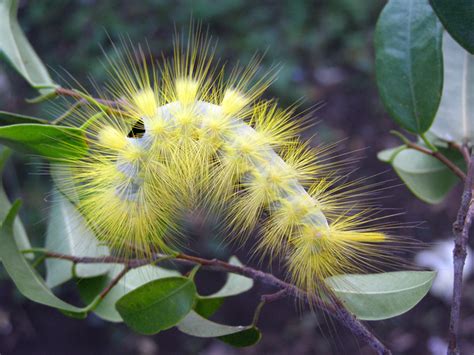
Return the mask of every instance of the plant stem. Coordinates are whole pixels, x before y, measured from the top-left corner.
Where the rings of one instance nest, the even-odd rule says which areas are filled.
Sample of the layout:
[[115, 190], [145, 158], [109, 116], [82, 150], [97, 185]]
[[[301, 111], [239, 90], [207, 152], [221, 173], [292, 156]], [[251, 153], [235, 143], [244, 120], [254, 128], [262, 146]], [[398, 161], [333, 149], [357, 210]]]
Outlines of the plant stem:
[[419, 145], [410, 141], [404, 142], [407, 147], [421, 152], [425, 154], [429, 155], [439, 160], [457, 175], [461, 180], [466, 181], [466, 174], [456, 165], [438, 150], [434, 151]]
[[[343, 304], [334, 297], [330, 298], [334, 301], [329, 303], [320, 299], [316, 300], [312, 297], [308, 297], [306, 292], [293, 285], [278, 278], [271, 274], [246, 266], [233, 265], [217, 259], [206, 259], [185, 254], [177, 254], [171, 256], [174, 261], [189, 265], [199, 265], [208, 270], [233, 273], [245, 276], [280, 289], [279, 291], [270, 295], [264, 295], [265, 302], [269, 302], [280, 298], [289, 295], [309, 304], [310, 307], [315, 305], [329, 315], [335, 318], [350, 330], [356, 337], [369, 344], [377, 354], [391, 354], [391, 352], [366, 326], [344, 307]], [[155, 263], [165, 257], [170, 255], [156, 254], [151, 258], [147, 259], [127, 259], [110, 256], [104, 257], [78, 257], [51, 252], [45, 252], [46, 257], [67, 260], [78, 263], [120, 263], [131, 269], [146, 265]], [[114, 287], [109, 285], [109, 289]], [[326, 290], [330, 291], [323, 285]]]
[[454, 269], [453, 294], [449, 327], [449, 341], [448, 354], [460, 354], [459, 341], [460, 310], [461, 306], [462, 286], [463, 271], [467, 254], [467, 245], [469, 237], [469, 233], [474, 213], [473, 187], [474, 177], [474, 155], [471, 155], [469, 162], [467, 178], [466, 178], [460, 206], [456, 220], [453, 225], [454, 240], [455, 244], [453, 252], [453, 265]]
[[97, 307], [103, 300], [117, 283], [121, 280], [130, 269], [129, 265], [125, 265], [124, 269], [118, 274], [114, 277], [114, 278], [101, 292], [94, 300], [92, 303], [87, 306], [87, 312], [89, 312], [94, 311]]
[[116, 276], [106, 288], [100, 293], [99, 297], [101, 300], [104, 299], [111, 290], [122, 278], [130, 269], [131, 268], [126, 265], [122, 271], [117, 275]]
[[288, 294], [287, 293], [286, 289], [282, 289], [272, 294], [270, 294], [262, 295], [260, 299], [260, 303], [258, 304], [253, 317], [252, 324], [254, 326], [256, 326], [258, 321], [260, 317], [260, 314], [265, 304], [276, 301], [286, 296]]
[[[79, 100], [77, 102], [78, 106], [79, 105], [88, 103], [97, 106], [104, 111], [109, 112], [116, 113], [120, 115], [128, 115], [128, 113], [120, 109], [126, 106], [126, 102], [117, 101], [101, 99], [95, 98], [86, 94], [80, 92], [76, 90], [66, 89], [67, 88], [58, 87], [55, 91], [55, 95], [69, 97]], [[64, 114], [54, 121], [59, 121], [63, 119]], [[65, 115], [69, 115], [68, 111], [66, 111]], [[74, 106], [70, 108], [77, 109]]]
[[420, 136], [423, 141], [430, 150], [434, 152], [437, 152], [438, 150], [427, 138], [425, 135], [426, 134], [420, 134]]
[[457, 143], [453, 142], [448, 142], [449, 146], [454, 148], [459, 151], [462, 155], [467, 165], [469, 164], [470, 160], [470, 152], [469, 147], [465, 144], [461, 145]]

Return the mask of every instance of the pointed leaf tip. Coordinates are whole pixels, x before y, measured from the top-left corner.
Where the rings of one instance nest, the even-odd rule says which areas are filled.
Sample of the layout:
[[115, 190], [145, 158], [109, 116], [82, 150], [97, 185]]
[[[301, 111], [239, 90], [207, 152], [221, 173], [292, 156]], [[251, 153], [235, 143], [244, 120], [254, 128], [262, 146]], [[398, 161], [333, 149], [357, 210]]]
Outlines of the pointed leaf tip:
[[413, 308], [420, 300], [426, 296], [437, 273], [430, 271], [402, 271], [400, 272], [392, 272], [362, 275], [356, 274], [340, 275], [326, 279], [326, 283], [328, 284], [349, 310], [361, 320], [379, 320], [391, 318], [402, 314]]

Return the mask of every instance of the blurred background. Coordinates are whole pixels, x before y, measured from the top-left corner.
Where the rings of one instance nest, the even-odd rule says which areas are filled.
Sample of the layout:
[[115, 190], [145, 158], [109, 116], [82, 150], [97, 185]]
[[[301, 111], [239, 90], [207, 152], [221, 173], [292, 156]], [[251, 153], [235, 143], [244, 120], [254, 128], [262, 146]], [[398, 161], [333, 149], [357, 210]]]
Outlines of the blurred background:
[[[156, 57], [171, 50], [174, 30], [188, 29], [191, 18], [208, 26], [210, 34], [218, 40], [217, 56], [230, 63], [245, 63], [257, 52], [266, 52], [262, 65], [263, 69], [275, 64], [282, 66], [277, 80], [265, 95], [278, 98], [285, 107], [303, 98], [301, 109], [320, 105], [313, 119], [319, 123], [308, 133], [317, 133], [317, 141], [328, 142], [341, 139], [341, 151], [355, 151], [355, 157], [362, 157], [355, 176], [374, 176], [368, 183], [391, 180], [383, 202], [383, 206], [404, 213], [396, 218], [400, 222], [423, 222], [418, 228], [402, 229], [401, 233], [425, 243], [425, 250], [451, 237], [451, 226], [456, 214], [461, 192], [458, 186], [441, 205], [431, 206], [416, 199], [400, 182], [389, 166], [377, 160], [376, 152], [400, 144], [388, 131], [395, 127], [384, 110], [375, 87], [373, 37], [376, 20], [385, 2], [381, 0], [282, 1], [220, 0], [179, 0], [109, 1], [81, 0], [69, 1], [50, 0], [46, 1], [20, 1], [19, 20], [28, 37], [56, 80], [67, 72], [87, 87], [90, 76], [100, 83], [105, 77], [101, 61], [103, 53], [111, 50], [109, 37], [116, 40], [122, 35], [128, 35], [134, 43], [148, 41], [151, 51]], [[265, 307], [260, 324], [264, 338], [255, 347], [234, 349], [219, 341], [193, 338], [172, 330], [148, 338], [129, 331], [124, 325], [107, 323], [93, 316], [84, 321], [71, 319], [54, 310], [25, 300], [0, 268], [0, 354], [201, 354], [205, 355], [264, 354], [372, 354], [371, 350], [338, 324], [329, 322], [320, 315], [302, 311], [288, 298]], [[442, 263], [451, 254], [451, 244], [445, 244], [432, 259], [439, 263], [442, 277], [436, 295], [430, 295], [411, 311], [394, 319], [369, 324], [396, 354], [444, 354], [449, 312], [449, 262]], [[5, 170], [4, 184], [10, 197], [22, 197], [25, 203], [21, 216], [34, 245], [42, 246], [50, 201], [46, 198], [52, 186], [49, 177], [43, 173], [44, 162], [16, 154]], [[47, 105], [28, 105], [24, 100], [36, 94], [12, 69], [0, 63], [0, 109], [44, 117], [50, 114]], [[214, 319], [230, 324], [249, 323], [260, 294], [270, 291], [258, 283], [251, 291], [227, 301]], [[465, 283], [462, 330], [465, 353], [474, 353], [474, 284], [471, 279]], [[225, 258], [235, 253], [246, 263], [245, 250], [233, 250], [208, 237], [205, 229], [195, 235], [197, 252], [204, 256]], [[224, 275], [202, 272], [199, 279], [204, 292], [211, 292], [224, 282]], [[71, 302], [79, 302], [73, 285], [66, 285], [56, 290], [59, 296]]]

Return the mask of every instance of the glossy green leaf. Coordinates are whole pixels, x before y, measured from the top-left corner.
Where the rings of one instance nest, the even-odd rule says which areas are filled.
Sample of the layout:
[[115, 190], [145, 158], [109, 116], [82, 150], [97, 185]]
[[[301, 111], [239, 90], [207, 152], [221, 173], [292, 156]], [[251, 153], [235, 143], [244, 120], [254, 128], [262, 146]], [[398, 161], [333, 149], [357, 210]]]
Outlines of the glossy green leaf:
[[254, 327], [249, 328], [240, 332], [219, 337], [220, 340], [226, 343], [235, 347], [244, 347], [251, 346], [259, 342], [261, 338], [261, 333], [258, 328]]
[[[95, 309], [94, 313], [105, 320], [113, 322], [123, 322], [122, 318], [115, 308], [116, 302], [126, 294], [151, 281], [168, 277], [180, 276], [179, 272], [155, 266], [147, 265], [129, 271], [111, 290], [107, 295]], [[95, 298], [123, 269], [123, 265], [119, 264], [113, 264], [108, 274], [103, 276], [79, 280], [78, 285], [81, 297], [85, 303], [91, 303]]]
[[436, 275], [436, 272], [426, 271], [401, 271], [375, 274], [359, 275], [355, 274], [351, 275], [342, 275], [329, 278], [325, 281], [333, 290], [346, 307], [360, 319], [365, 320], [379, 320], [391, 318], [402, 314], [414, 307], [428, 292]]
[[54, 83], [51, 78], [46, 68], [37, 55], [25, 36], [18, 23], [17, 16], [18, 0], [0, 0], [0, 55], [4, 57], [29, 83], [33, 87], [37, 88], [40, 92], [44, 93], [53, 90], [46, 87], [54, 87]]
[[[110, 255], [109, 249], [105, 246], [101, 245], [91, 230], [82, 216], [72, 204], [64, 197], [59, 192], [54, 192], [54, 203], [50, 213], [45, 245], [46, 249], [57, 253], [76, 256], [99, 257]], [[45, 261], [46, 267], [46, 283], [51, 288], [59, 285], [69, 280], [73, 277], [72, 268], [72, 262], [65, 260], [49, 258]], [[75, 271], [77, 277], [84, 278], [92, 277], [105, 274], [110, 269], [110, 265], [104, 264], [76, 264]]]
[[154, 334], [172, 327], [179, 323], [191, 310], [194, 304], [196, 293], [196, 289], [192, 280], [182, 277], [171, 277], [152, 281], [133, 290], [118, 300], [116, 304], [116, 308], [123, 320], [129, 327], [138, 332], [144, 334]]
[[470, 54], [465, 50], [445, 32], [443, 36], [444, 80], [444, 84], [441, 102], [434, 123], [430, 130], [436, 136], [450, 142], [455, 142], [462, 144], [466, 142], [470, 143], [474, 143], [474, 55]]
[[[247, 291], [253, 287], [253, 280], [249, 278], [233, 273], [228, 273], [228, 277], [225, 284], [220, 290], [213, 294], [204, 296], [198, 296], [195, 308], [195, 311], [204, 317], [210, 317], [223, 303], [225, 298], [238, 295]], [[233, 256], [229, 259], [229, 263], [233, 265], [242, 266], [237, 257]]]
[[194, 307], [194, 311], [203, 317], [208, 318], [212, 316], [224, 303], [225, 302], [225, 298], [202, 298], [198, 296]]
[[4, 111], [0, 111], [0, 126], [3, 126], [15, 124], [22, 124], [26, 123], [31, 124], [48, 124], [48, 121], [46, 120], [30, 116], [13, 113]]
[[[405, 149], [397, 154], [392, 161], [392, 165], [395, 171], [410, 190], [420, 199], [428, 203], [435, 204], [440, 203], [459, 180], [455, 174], [445, 165], [435, 158], [415, 150], [411, 149]], [[459, 152], [440, 148], [440, 151], [444, 153], [449, 159], [461, 166], [465, 163]]]
[[217, 337], [222, 340], [232, 345], [240, 347], [253, 345], [259, 341], [261, 337], [259, 330], [253, 326], [232, 326], [216, 323], [205, 318], [193, 311], [192, 311], [176, 326], [180, 331], [186, 334], [198, 337], [209, 338], [213, 338]]
[[35, 302], [55, 308], [70, 316], [81, 318], [85, 317], [87, 313], [85, 308], [76, 307], [65, 302], [55, 296], [48, 287], [42, 278], [33, 267], [29, 264], [20, 251], [13, 237], [13, 222], [17, 214], [20, 207], [19, 200], [13, 204], [13, 205], [5, 219], [0, 230], [0, 257], [3, 263], [5, 269], [20, 292], [27, 298]]
[[391, 0], [386, 5], [381, 14], [377, 23], [375, 35], [376, 65], [376, 73], [378, 89], [384, 104], [391, 117], [401, 126], [409, 131], [416, 133], [424, 133], [430, 128], [436, 113], [441, 97], [443, 81], [443, 67], [441, 45], [442, 27], [427, 0]]
[[[14, 220], [13, 232], [15, 240], [20, 250], [28, 249], [32, 248], [30, 243], [24, 227], [18, 215]], [[11, 207], [11, 204], [7, 196], [3, 187], [2, 180], [0, 175], [0, 221], [3, 221]], [[11, 154], [11, 150], [7, 148], [0, 146], [0, 174], [3, 170], [6, 162]], [[33, 258], [33, 254], [27, 254], [26, 257], [29, 258]]]
[[84, 132], [78, 128], [36, 124], [18, 124], [8, 126], [0, 127], [0, 143], [20, 152], [40, 155], [51, 160], [58, 160], [83, 156], [87, 151], [87, 145], [85, 139]]
[[451, 0], [430, 0], [430, 2], [437, 15], [446, 29], [456, 41], [472, 54], [474, 54], [474, 1], [470, 0], [457, 0], [454, 2]]

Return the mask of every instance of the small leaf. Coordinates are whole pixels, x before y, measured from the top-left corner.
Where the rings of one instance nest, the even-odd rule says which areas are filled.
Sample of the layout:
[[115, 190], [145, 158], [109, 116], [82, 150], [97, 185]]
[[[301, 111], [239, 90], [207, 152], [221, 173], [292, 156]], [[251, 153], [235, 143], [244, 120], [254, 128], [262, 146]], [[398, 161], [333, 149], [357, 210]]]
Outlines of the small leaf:
[[204, 318], [192, 310], [177, 326], [180, 331], [186, 334], [198, 337], [209, 338], [217, 337], [223, 341], [237, 347], [243, 347], [253, 345], [259, 341], [261, 337], [260, 331], [255, 326], [230, 326], [216, 323]]
[[172, 327], [181, 321], [191, 310], [194, 304], [196, 293], [196, 289], [194, 283], [189, 279], [182, 277], [171, 277], [152, 281], [139, 287], [119, 299], [116, 304], [116, 308], [122, 318], [126, 324], [139, 333], [146, 334], [154, 334]]
[[458, 0], [454, 3], [450, 0], [429, 0], [434, 10], [446, 29], [454, 39], [468, 51], [472, 54], [474, 54], [474, 3], [472, 0]]
[[[15, 240], [19, 249], [22, 250], [31, 248], [31, 245], [27, 235], [24, 227], [18, 215], [14, 220], [13, 232]], [[3, 187], [3, 183], [0, 177], [0, 221], [3, 221], [11, 207], [11, 204], [7, 196]], [[4, 147], [0, 147], [0, 173], [3, 172], [4, 167], [8, 159], [11, 154], [11, 150]], [[31, 259], [34, 257], [31, 253], [26, 255], [27, 259]]]
[[46, 158], [57, 161], [61, 161], [61, 159], [75, 158], [83, 156], [87, 151], [87, 145], [85, 139], [84, 132], [78, 128], [47, 125], [35, 124], [18, 124], [2, 127], [0, 127], [0, 143], [20, 152], [40, 155]]
[[50, 123], [46, 120], [30, 116], [13, 113], [4, 111], [0, 111], [0, 126], [5, 126], [15, 124], [22, 124], [26, 123], [31, 124], [46, 124]]
[[377, 157], [380, 161], [388, 163], [392, 163], [393, 160], [398, 153], [407, 148], [403, 145], [398, 147], [386, 149], [381, 151], [377, 154]]
[[225, 300], [225, 298], [203, 298], [200, 296], [198, 296], [194, 309], [195, 312], [204, 317], [207, 318], [211, 317], [223, 304]]
[[450, 142], [455, 142], [459, 144], [470, 143], [474, 143], [474, 56], [468, 53], [445, 32], [443, 36], [444, 80], [442, 99], [433, 124], [430, 130], [436, 136]]
[[[95, 309], [94, 313], [105, 320], [113, 322], [123, 322], [122, 318], [114, 306], [118, 300], [131, 291], [151, 281], [168, 277], [176, 276], [180, 276], [179, 272], [155, 266], [146, 265], [139, 268], [130, 270], [110, 291], [107, 295]], [[108, 274], [103, 276], [79, 280], [78, 285], [81, 297], [85, 303], [91, 303], [100, 292], [122, 271], [124, 266], [120, 264], [113, 264]]]
[[227, 335], [219, 337], [220, 340], [226, 343], [235, 347], [244, 347], [251, 346], [259, 342], [261, 338], [261, 333], [258, 328], [254, 327], [250, 328], [238, 333], [232, 334]]
[[[216, 312], [219, 307], [223, 304], [225, 298], [241, 294], [249, 290], [253, 287], [253, 280], [249, 278], [233, 273], [228, 273], [228, 277], [225, 284], [220, 290], [213, 294], [204, 296], [199, 295], [195, 307], [195, 311], [204, 317], [209, 317]], [[243, 266], [237, 257], [233, 256], [228, 260], [231, 265]]]
[[[459, 180], [455, 174], [445, 165], [435, 158], [418, 151], [411, 149], [405, 149], [397, 154], [392, 162], [393, 168], [410, 190], [420, 199], [431, 204], [436, 204], [442, 201]], [[446, 155], [451, 160], [459, 165], [463, 167], [464, 161], [460, 153], [456, 151], [440, 148], [440, 151]]]
[[377, 23], [375, 35], [376, 65], [377, 84], [383, 103], [393, 119], [404, 128], [414, 133], [424, 133], [430, 128], [436, 113], [440, 101], [443, 82], [443, 67], [441, 45], [442, 27], [427, 0], [392, 0], [387, 3], [381, 14]]
[[[109, 250], [106, 246], [101, 246], [94, 234], [87, 225], [87, 223], [82, 216], [70, 202], [58, 192], [54, 192], [55, 201], [50, 216], [47, 233], [45, 246], [47, 250], [67, 255], [91, 257], [98, 257], [110, 255]], [[49, 258], [45, 261], [46, 267], [46, 282], [49, 287], [55, 287], [69, 280], [73, 277], [72, 270], [72, 262], [65, 260]], [[84, 278], [97, 276], [107, 273], [111, 265], [103, 264], [77, 264], [75, 269], [77, 277]]]
[[79, 318], [84, 318], [87, 314], [86, 309], [76, 307], [65, 302], [55, 296], [47, 286], [44, 281], [34, 268], [28, 263], [18, 248], [13, 237], [13, 222], [16, 216], [20, 206], [19, 200], [13, 204], [13, 205], [5, 219], [0, 230], [0, 258], [5, 269], [13, 281], [20, 292], [27, 298], [35, 302], [55, 308], [60, 310], [67, 315]]
[[402, 271], [400, 272], [393, 272], [363, 275], [342, 275], [336, 276], [326, 279], [326, 282], [332, 289], [348, 309], [361, 320], [379, 320], [391, 318], [402, 314], [414, 307], [428, 292], [437, 273], [430, 271]]
[[9, 63], [29, 82], [31, 86], [38, 88], [40, 92], [45, 93], [51, 91], [55, 85], [50, 76], [47, 70], [28, 41], [20, 27], [17, 20], [18, 0], [0, 0], [0, 56], [4, 56]]

